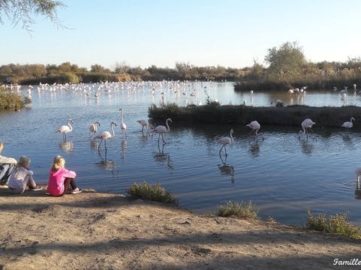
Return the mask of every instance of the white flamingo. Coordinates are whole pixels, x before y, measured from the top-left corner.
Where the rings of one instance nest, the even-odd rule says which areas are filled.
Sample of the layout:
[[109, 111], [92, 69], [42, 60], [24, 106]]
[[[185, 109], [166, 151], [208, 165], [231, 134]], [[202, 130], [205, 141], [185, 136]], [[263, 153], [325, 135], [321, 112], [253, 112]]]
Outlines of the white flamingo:
[[234, 132], [232, 128], [230, 131], [230, 136], [228, 137], [229, 136], [222, 137], [218, 139], [218, 143], [222, 144], [222, 145], [219, 151], [219, 155], [221, 156], [221, 152], [224, 147], [225, 152], [225, 156], [227, 156], [226, 146], [232, 144], [233, 142], [233, 132]]
[[259, 121], [254, 120], [256, 121], [253, 121], [246, 125], [247, 127], [251, 128], [251, 132], [252, 132], [256, 133], [254, 134], [257, 135], [259, 130], [260, 130], [261, 126], [258, 122]]
[[126, 136], [126, 133], [127, 127], [124, 121], [123, 115], [123, 111], [122, 108], [119, 109], [121, 113], [121, 130], [124, 136]]
[[137, 120], [137, 121], [142, 127], [142, 134], [144, 130], [144, 128], [148, 126], [148, 123], [143, 119], [141, 120]]
[[172, 120], [173, 119], [170, 118], [166, 119], [166, 123], [165, 121], [166, 126], [160, 125], [158, 125], [158, 126], [154, 128], [153, 132], [158, 133], [159, 135], [158, 139], [158, 143], [159, 145], [160, 137], [162, 137], [163, 144], [165, 144], [166, 143], [164, 139], [164, 133], [166, 133], [170, 131], [169, 122], [173, 123], [172, 122]]
[[99, 126], [100, 128], [100, 123], [97, 121], [96, 121], [89, 126], [89, 130], [90, 134], [91, 134], [95, 135], [98, 129]]
[[346, 129], [351, 129], [353, 126], [353, 121], [355, 121], [355, 119], [356, 118], [352, 117], [351, 116], [350, 121], [347, 121], [342, 124], [341, 127], [348, 128]]
[[111, 128], [112, 132], [106, 131], [104, 131], [100, 134], [94, 137], [94, 139], [99, 139], [101, 140], [98, 146], [98, 152], [99, 150], [101, 145], [104, 140], [105, 150], [106, 152], [107, 150], [106, 141], [114, 137], [115, 136], [114, 127], [118, 125], [114, 122], [111, 122]]
[[66, 139], [66, 134], [72, 132], [73, 128], [72, 126], [73, 122], [70, 118], [67, 123], [67, 125], [62, 125], [62, 126], [58, 128], [56, 132], [63, 134], [63, 138], [65, 142]]
[[300, 134], [302, 133], [307, 135], [307, 139], [308, 138], [307, 129], [311, 129], [314, 124], [317, 124], [314, 122], [309, 118], [305, 119], [301, 124], [302, 130], [299, 131], [299, 135]]

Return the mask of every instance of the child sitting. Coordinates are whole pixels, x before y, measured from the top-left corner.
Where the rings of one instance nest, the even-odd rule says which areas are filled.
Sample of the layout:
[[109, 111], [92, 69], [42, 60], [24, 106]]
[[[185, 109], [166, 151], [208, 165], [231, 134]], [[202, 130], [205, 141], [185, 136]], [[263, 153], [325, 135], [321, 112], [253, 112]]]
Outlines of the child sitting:
[[53, 196], [62, 196], [65, 192], [69, 191], [73, 194], [81, 193], [82, 191], [76, 185], [75, 181], [76, 173], [65, 168], [65, 159], [59, 155], [54, 158], [53, 164], [50, 171], [49, 176], [47, 192]]
[[33, 172], [29, 170], [30, 165], [30, 161], [31, 162], [29, 158], [24, 156], [21, 156], [14, 170], [12, 171], [8, 184], [9, 189], [16, 193], [23, 193], [26, 189], [35, 190], [40, 190], [43, 188], [37, 186], [34, 179], [33, 178]]

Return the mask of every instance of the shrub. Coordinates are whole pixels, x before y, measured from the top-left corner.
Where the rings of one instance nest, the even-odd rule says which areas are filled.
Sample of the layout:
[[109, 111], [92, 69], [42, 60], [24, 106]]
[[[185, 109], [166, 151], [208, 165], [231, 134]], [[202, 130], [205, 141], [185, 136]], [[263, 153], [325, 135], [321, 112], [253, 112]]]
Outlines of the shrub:
[[0, 88], [0, 111], [5, 110], [11, 110], [16, 111], [24, 107], [24, 103], [22, 99], [18, 94], [7, 91], [3, 88]]
[[308, 213], [306, 228], [309, 229], [328, 233], [332, 233], [344, 236], [355, 239], [361, 239], [361, 232], [360, 228], [349, 223], [348, 218], [346, 214], [339, 214], [327, 216], [325, 214], [313, 215], [309, 210]]
[[140, 184], [136, 183], [132, 184], [128, 191], [127, 190], [128, 194], [136, 198], [139, 198], [147, 200], [156, 201], [160, 202], [177, 204], [177, 200], [163, 187], [158, 183], [153, 185], [146, 183], [148, 182], [144, 182]]
[[221, 205], [220, 205], [217, 212], [217, 216], [226, 217], [234, 217], [246, 219], [257, 219], [257, 217], [258, 209], [250, 202], [246, 203], [244, 202], [240, 202], [242, 203], [230, 201], [226, 203]]

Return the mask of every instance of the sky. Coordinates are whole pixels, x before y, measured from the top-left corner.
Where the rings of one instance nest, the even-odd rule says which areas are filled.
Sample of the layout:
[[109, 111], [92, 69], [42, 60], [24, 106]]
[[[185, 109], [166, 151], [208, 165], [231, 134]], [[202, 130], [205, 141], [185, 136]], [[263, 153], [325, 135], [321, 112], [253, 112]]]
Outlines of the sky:
[[67, 61], [88, 68], [95, 63], [112, 69], [119, 64], [146, 67], [153, 65], [160, 67], [174, 67], [176, 62], [187, 63], [197, 66], [220, 66], [240, 68], [253, 65], [254, 61], [265, 65], [264, 58], [270, 48], [279, 46], [285, 42], [297, 42], [302, 48], [307, 60], [314, 62], [325, 61], [346, 61], [350, 58], [361, 56], [361, 0], [304, 0], [300, 1], [286, 0], [61, 0], [65, 5], [58, 10], [58, 17], [62, 26], [57, 25], [42, 17], [36, 17], [31, 33], [25, 30], [19, 25], [14, 25], [5, 19], [0, 26], [0, 65], [11, 64], [60, 64]]

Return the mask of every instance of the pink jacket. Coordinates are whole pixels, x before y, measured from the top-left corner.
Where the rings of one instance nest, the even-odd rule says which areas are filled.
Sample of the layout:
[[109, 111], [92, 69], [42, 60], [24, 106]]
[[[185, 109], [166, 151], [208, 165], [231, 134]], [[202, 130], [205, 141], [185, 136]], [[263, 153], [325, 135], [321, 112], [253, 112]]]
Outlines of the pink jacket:
[[51, 168], [49, 176], [47, 192], [51, 195], [55, 196], [59, 196], [63, 194], [65, 190], [64, 183], [66, 178], [75, 178], [77, 174], [73, 171], [67, 170], [66, 168], [62, 168], [54, 172]]

